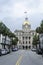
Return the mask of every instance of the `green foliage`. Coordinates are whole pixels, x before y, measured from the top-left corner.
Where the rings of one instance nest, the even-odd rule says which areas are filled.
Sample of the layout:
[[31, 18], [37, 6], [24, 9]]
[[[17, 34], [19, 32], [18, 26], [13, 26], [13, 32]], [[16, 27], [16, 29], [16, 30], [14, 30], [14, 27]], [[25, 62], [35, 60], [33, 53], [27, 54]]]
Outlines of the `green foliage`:
[[[0, 34], [3, 34], [5, 37], [4, 45], [5, 43], [6, 45], [6, 39], [7, 35], [11, 40], [11, 45], [17, 45], [18, 39], [15, 35], [15, 34], [11, 32], [9, 28], [7, 28], [7, 27], [4, 23], [0, 22]], [[9, 48], [10, 50], [10, 45]], [[5, 45], [4, 46], [5, 49]]]
[[12, 39], [16, 37], [14, 34], [14, 33], [11, 32], [9, 28], [7, 28], [7, 27], [4, 23], [0, 22], [0, 34], [3, 34], [5, 37], [5, 42], [3, 43], [6, 43], [6, 36], [10, 37], [11, 39], [12, 42]]
[[9, 33], [9, 37], [11, 38], [16, 37], [14, 33], [10, 32]]
[[37, 46], [39, 39], [39, 37], [36, 33], [33, 38], [33, 45]]
[[4, 23], [0, 22], [0, 34], [7, 35], [8, 35], [9, 31], [9, 30]]
[[18, 40], [17, 36], [16, 38], [12, 39], [12, 45], [17, 45]]
[[4, 26], [5, 26], [1, 21], [0, 23], [0, 34], [3, 34]]
[[40, 25], [41, 26], [36, 28], [36, 32], [40, 34], [43, 33], [43, 20], [42, 20]]
[[3, 34], [4, 36], [15, 37], [14, 33], [11, 32], [9, 28], [7, 28], [7, 27], [4, 23], [0, 22], [0, 34]]

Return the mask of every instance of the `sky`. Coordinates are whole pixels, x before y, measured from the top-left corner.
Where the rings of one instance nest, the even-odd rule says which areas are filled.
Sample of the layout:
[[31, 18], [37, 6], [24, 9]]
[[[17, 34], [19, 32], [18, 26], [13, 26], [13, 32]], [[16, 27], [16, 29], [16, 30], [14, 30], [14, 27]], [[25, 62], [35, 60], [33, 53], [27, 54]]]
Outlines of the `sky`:
[[43, 0], [0, 0], [0, 21], [2, 21], [13, 33], [16, 28], [18, 30], [22, 29], [22, 25], [25, 19], [26, 14], [25, 16], [24, 12], [26, 11], [27, 12], [27, 16], [29, 21], [31, 25], [31, 29], [34, 29], [35, 31], [36, 27], [38, 27], [43, 19]]

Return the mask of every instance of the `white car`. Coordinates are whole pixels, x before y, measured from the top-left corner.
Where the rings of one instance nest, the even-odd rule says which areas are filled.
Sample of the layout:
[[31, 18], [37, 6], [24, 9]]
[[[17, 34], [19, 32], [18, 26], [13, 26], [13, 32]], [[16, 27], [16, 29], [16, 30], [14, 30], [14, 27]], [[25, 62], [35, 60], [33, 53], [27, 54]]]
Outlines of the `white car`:
[[1, 54], [4, 55], [7, 53], [5, 49], [1, 49]]
[[35, 52], [36, 52], [36, 49], [34, 48], [30, 49]]
[[17, 51], [19, 49], [17, 48], [13, 48], [12, 51]]

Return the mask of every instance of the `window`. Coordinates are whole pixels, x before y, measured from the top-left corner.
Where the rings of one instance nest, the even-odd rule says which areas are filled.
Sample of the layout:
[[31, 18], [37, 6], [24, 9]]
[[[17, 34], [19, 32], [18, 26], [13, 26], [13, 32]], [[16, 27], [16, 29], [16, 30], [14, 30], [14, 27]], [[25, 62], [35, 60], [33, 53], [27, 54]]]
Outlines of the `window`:
[[30, 40], [29, 43], [30, 45]]
[[30, 36], [29, 39], [31, 38]]
[[23, 43], [24, 45], [24, 40]]
[[27, 40], [27, 37], [26, 38]]
[[24, 45], [23, 48], [24, 50]]
[[27, 40], [26, 43], [27, 45]]
[[28, 47], [29, 46], [26, 46], [26, 50]]
[[24, 41], [24, 36], [23, 39]]

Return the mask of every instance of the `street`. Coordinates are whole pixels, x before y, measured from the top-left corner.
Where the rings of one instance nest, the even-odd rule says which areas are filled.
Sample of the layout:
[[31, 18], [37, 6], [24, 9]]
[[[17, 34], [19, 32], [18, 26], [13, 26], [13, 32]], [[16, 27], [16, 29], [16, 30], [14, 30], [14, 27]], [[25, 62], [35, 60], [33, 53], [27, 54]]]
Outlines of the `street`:
[[32, 50], [18, 50], [18, 51], [10, 53], [11, 54], [5, 55], [0, 57], [0, 65], [43, 65], [43, 59], [41, 55], [37, 55], [36, 53], [31, 51]]

